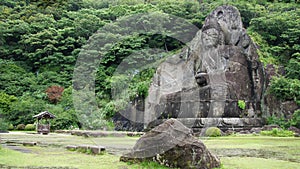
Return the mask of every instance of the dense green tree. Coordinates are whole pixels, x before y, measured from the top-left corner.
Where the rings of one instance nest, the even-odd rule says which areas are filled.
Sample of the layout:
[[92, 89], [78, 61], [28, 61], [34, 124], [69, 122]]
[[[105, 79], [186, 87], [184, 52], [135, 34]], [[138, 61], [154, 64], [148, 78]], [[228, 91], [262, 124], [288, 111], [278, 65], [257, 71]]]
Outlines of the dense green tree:
[[[139, 0], [28, 0], [24, 1], [14, 0], [1, 0], [0, 5], [0, 73], [1, 113], [7, 122], [15, 124], [25, 123], [33, 123], [31, 116], [47, 109], [58, 117], [54, 122], [54, 129], [66, 129], [74, 127], [84, 127], [90, 129], [103, 128], [107, 123], [101, 119], [109, 119], [117, 112], [126, 107], [129, 101], [138, 98], [145, 98], [148, 94], [148, 88], [156, 68], [163, 59], [177, 52], [193, 37], [189, 23], [201, 28], [205, 18], [216, 7], [223, 4], [230, 4], [235, 6], [239, 9], [244, 25], [250, 35], [257, 45], [260, 58], [265, 65], [272, 64], [285, 67], [286, 73], [283, 77], [273, 79], [269, 91], [284, 100], [294, 100], [299, 102], [299, 76], [300, 65], [299, 54], [300, 20], [299, 3], [292, 1], [245, 0], [241, 1], [217, 1], [207, 0], [203, 1], [179, 0], [153, 0], [149, 1]], [[61, 86], [65, 89], [59, 102], [47, 102], [46, 90], [52, 86]], [[83, 72], [91, 71], [78, 79], [73, 78], [74, 67], [77, 63], [76, 69]], [[73, 100], [80, 100], [82, 109], [73, 104]], [[94, 94], [95, 89], [95, 101], [88, 97]], [[74, 85], [75, 96], [72, 93], [72, 81]], [[81, 89], [87, 92], [75, 95]], [[79, 63], [80, 59], [91, 61]], [[93, 67], [93, 62], [99, 63], [97, 67]], [[87, 75], [95, 74], [95, 79]]]
[[45, 111], [45, 107], [46, 103], [45, 101], [28, 96], [26, 96], [18, 99], [18, 101], [12, 103], [10, 107], [11, 111], [6, 114], [5, 113], [5, 118], [9, 121], [15, 126], [19, 124], [33, 124], [35, 121], [36, 120], [32, 117], [35, 115], [43, 111]]
[[0, 117], [2, 113], [2, 115], [5, 115], [9, 113], [11, 109], [10, 107], [13, 103], [13, 102], [17, 101], [17, 98], [15, 96], [9, 95], [3, 92], [0, 92]]
[[1, 73], [0, 80], [0, 91], [2, 91], [10, 95], [21, 96], [26, 92], [32, 92], [31, 86], [35, 84], [35, 81], [34, 76], [32, 73], [28, 72], [24, 69], [13, 62], [9, 61], [1, 60], [0, 58], [0, 75]]

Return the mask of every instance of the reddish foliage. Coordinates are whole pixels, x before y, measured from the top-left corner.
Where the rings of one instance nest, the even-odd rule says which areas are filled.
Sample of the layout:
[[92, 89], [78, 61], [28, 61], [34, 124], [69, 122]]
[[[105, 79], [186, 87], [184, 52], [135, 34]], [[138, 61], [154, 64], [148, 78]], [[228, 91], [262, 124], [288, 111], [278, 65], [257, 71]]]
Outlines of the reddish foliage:
[[53, 86], [49, 87], [46, 91], [46, 93], [50, 102], [55, 104], [60, 101], [62, 94], [64, 90], [64, 88], [60, 86]]

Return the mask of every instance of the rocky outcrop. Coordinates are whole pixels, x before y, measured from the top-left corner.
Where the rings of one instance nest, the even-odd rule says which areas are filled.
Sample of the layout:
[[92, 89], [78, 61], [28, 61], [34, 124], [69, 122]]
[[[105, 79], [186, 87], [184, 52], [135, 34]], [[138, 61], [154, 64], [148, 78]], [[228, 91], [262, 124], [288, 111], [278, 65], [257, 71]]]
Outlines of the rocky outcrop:
[[210, 153], [204, 144], [200, 140], [193, 136], [191, 130], [175, 119], [169, 119], [162, 124], [156, 127], [144, 135], [138, 140], [133, 149], [130, 153], [124, 155], [119, 159], [122, 161], [129, 162], [154, 161], [166, 166], [171, 167], [178, 168], [182, 168], [189, 169], [187, 168], [208, 169], [215, 168], [220, 166], [220, 162], [218, 158]]
[[[264, 74], [262, 65], [259, 60], [255, 45], [247, 34], [246, 30], [242, 27], [242, 23], [240, 15], [237, 9], [232, 6], [220, 6], [211, 13], [206, 19], [202, 28], [188, 46], [179, 54], [169, 58], [159, 66], [149, 90], [149, 96], [146, 100], [145, 109], [145, 122], [150, 123], [157, 119], [176, 118], [187, 118], [194, 119], [194, 123], [204, 118], [221, 118], [217, 122], [224, 118], [247, 118], [253, 120], [242, 120], [236, 123], [241, 126], [246, 125], [252, 126], [249, 124], [240, 124], [246, 121], [252, 121], [259, 122], [258, 118], [262, 116], [261, 107], [262, 95], [264, 87]], [[213, 125], [221, 127], [219, 123], [214, 124], [204, 124], [204, 126]], [[253, 124], [253, 126], [260, 126], [263, 124]], [[230, 123], [229, 126], [234, 127], [234, 123]], [[240, 105], [242, 103], [244, 107]]]
[[[216, 126], [223, 129], [229, 128], [240, 128], [245, 126], [249, 129], [263, 126], [263, 120], [259, 118], [263, 117], [262, 110], [263, 95], [265, 86], [265, 76], [261, 62], [259, 60], [255, 45], [243, 27], [239, 11], [233, 6], [224, 5], [217, 8], [207, 17], [203, 26], [196, 34], [194, 38], [181, 52], [166, 59], [157, 69], [149, 89], [149, 96], [144, 100], [134, 100], [132, 106], [127, 108], [125, 113], [122, 112], [114, 118], [116, 129], [121, 130], [130, 130], [141, 131], [150, 124], [159, 124], [169, 118], [179, 118], [187, 126], [191, 128], [200, 128], [212, 126]], [[136, 121], [126, 120], [131, 119]]]

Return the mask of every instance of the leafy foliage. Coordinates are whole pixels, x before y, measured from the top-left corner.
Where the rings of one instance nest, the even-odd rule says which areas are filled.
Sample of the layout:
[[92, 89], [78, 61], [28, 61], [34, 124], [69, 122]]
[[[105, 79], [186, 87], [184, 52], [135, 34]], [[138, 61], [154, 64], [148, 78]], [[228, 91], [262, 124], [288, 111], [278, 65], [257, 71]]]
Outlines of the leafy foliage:
[[9, 127], [8, 123], [6, 121], [5, 122], [3, 118], [0, 118], [0, 131], [7, 131]]
[[282, 100], [293, 100], [297, 102], [299, 105], [300, 99], [300, 80], [296, 79], [291, 79], [283, 77], [274, 77], [272, 80], [269, 90], [269, 92], [273, 94], [278, 98]]
[[284, 129], [288, 129], [290, 126], [294, 126], [295, 127], [300, 128], [300, 110], [296, 110], [293, 114], [291, 119], [288, 119], [288, 120], [282, 116], [283, 117], [279, 117], [275, 116], [274, 115], [267, 118], [267, 124], [274, 124], [278, 125], [282, 128]]
[[31, 97], [32, 96], [25, 96], [20, 98], [15, 102], [11, 105], [11, 109], [10, 111], [5, 113], [5, 117], [10, 123], [14, 125], [23, 124], [33, 124], [35, 120], [34, 118], [33, 120], [33, 116], [43, 111], [45, 111], [46, 103], [45, 101]]
[[18, 99], [14, 96], [12, 96], [2, 92], [0, 92], [0, 115], [2, 114], [4, 115], [5, 113], [10, 111], [10, 107], [12, 103], [16, 101]]
[[34, 124], [27, 124], [24, 129], [24, 130], [29, 131], [34, 131], [36, 129]]
[[295, 127], [300, 128], [300, 110], [296, 110], [293, 114], [292, 118], [289, 120], [290, 125]]
[[8, 129], [9, 131], [10, 129], [10, 131], [15, 129], [15, 127], [11, 124], [9, 124]]
[[287, 129], [290, 125], [287, 120], [283, 117], [278, 117], [274, 115], [273, 115], [267, 118], [267, 124], [275, 124], [279, 126], [284, 129]]
[[[174, 37], [176, 34], [184, 35], [188, 30], [185, 23], [179, 24], [174, 28], [167, 25], [160, 25], [164, 22], [178, 23], [173, 15], [179, 17], [201, 28], [205, 18], [214, 8], [225, 3], [236, 6], [239, 10], [245, 27], [258, 46], [260, 58], [265, 64], [274, 64], [285, 67], [286, 73], [284, 77], [274, 78], [268, 91], [283, 100], [294, 100], [299, 102], [300, 71], [299, 48], [300, 27], [299, 14], [299, 4], [295, 2], [271, 1], [221, 1], [159, 0], [146, 1], [142, 0], [50, 0], [41, 1], [33, 0], [20, 1], [16, 0], [1, 0], [0, 5], [0, 116], [13, 125], [34, 123], [32, 116], [46, 109], [55, 114], [58, 118], [53, 121], [53, 129], [63, 129], [83, 127], [90, 129], [103, 128], [107, 123], [103, 119], [109, 120], [117, 112], [125, 108], [129, 102], [137, 98], [146, 98], [148, 94], [148, 89], [157, 67], [164, 58], [175, 53], [185, 45]], [[72, 94], [72, 76], [77, 59], [80, 54], [84, 55], [88, 58], [99, 54], [97, 47], [102, 45], [107, 53], [101, 53], [102, 58], [95, 74], [95, 88], [96, 103], [92, 104], [88, 98], [78, 98]], [[148, 16], [133, 18], [132, 23], [142, 26], [146, 30], [131, 32], [126, 26], [129, 16], [148, 12]], [[82, 108], [97, 107], [90, 112], [76, 111], [72, 99], [85, 102]], [[86, 87], [80, 82], [74, 81], [74, 90]], [[85, 45], [94, 39], [96, 39], [95, 43], [90, 44], [92, 50]], [[86, 113], [91, 115], [88, 119]], [[159, 34], [156, 30], [161, 30]], [[243, 107], [241, 102], [239, 106]]]
[[46, 91], [46, 92], [48, 99], [50, 102], [55, 104], [59, 102], [62, 96], [62, 94], [64, 90], [64, 88], [60, 86], [53, 86], [49, 87]]
[[246, 108], [246, 104], [244, 100], [238, 100], [238, 107], [243, 110]]
[[292, 131], [277, 129], [278, 128], [274, 128], [270, 131], [261, 131], [260, 134], [266, 136], [281, 137], [293, 137], [294, 135], [294, 134]]
[[210, 137], [217, 137], [221, 136], [221, 130], [219, 128], [215, 127], [210, 127], [206, 130], [205, 135], [205, 136]]

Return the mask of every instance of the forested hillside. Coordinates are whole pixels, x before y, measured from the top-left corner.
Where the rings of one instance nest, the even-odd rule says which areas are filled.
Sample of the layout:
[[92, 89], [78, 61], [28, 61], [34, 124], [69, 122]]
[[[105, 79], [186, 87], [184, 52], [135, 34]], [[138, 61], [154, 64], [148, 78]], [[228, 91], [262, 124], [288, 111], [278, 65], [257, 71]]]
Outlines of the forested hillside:
[[[81, 122], [77, 117], [73, 103], [72, 91], [73, 87], [72, 82], [74, 68], [81, 49], [88, 41], [91, 36], [103, 27], [109, 24], [113, 28], [124, 29], [113, 24], [125, 17], [139, 13], [154, 12], [159, 16], [171, 19], [172, 15], [182, 18], [200, 29], [206, 16], [216, 7], [223, 4], [230, 4], [236, 6], [240, 11], [244, 26], [249, 34], [257, 45], [260, 58], [264, 65], [273, 64], [278, 71], [278, 76], [273, 78], [268, 91], [281, 100], [294, 100], [300, 105], [300, 5], [297, 0], [245, 0], [241, 1], [205, 0], [153, 0], [147, 1], [139, 0], [3, 0], [0, 3], [0, 127], [5, 128], [10, 124], [14, 126], [21, 124], [34, 124], [32, 116], [47, 109], [58, 117], [51, 123], [54, 129], [68, 129], [82, 127]], [[115, 113], [124, 107], [124, 103], [116, 102], [112, 97], [112, 84], [116, 81], [127, 82], [129, 87], [128, 94], [131, 100], [140, 97], [145, 98], [148, 94], [148, 90], [155, 68], [151, 67], [133, 73], [131, 78], [121, 76], [113, 76], [119, 64], [131, 54], [142, 51], [142, 54], [126, 62], [128, 67], [134, 67], [141, 60], [164, 58], [180, 51], [185, 45], [181, 42], [165, 34], [159, 34], [150, 31], [143, 34], [120, 35], [116, 36], [108, 35], [102, 39], [118, 38], [123, 40], [115, 44], [105, 44], [111, 48], [103, 55], [96, 74], [95, 89], [97, 105], [100, 111], [95, 112], [100, 119], [87, 125], [89, 129], [97, 129], [112, 126], [111, 119]], [[160, 54], [148, 52], [153, 48], [162, 50]], [[154, 26], [158, 25], [160, 21], [147, 21]], [[148, 18], [141, 18], [146, 23]]]

